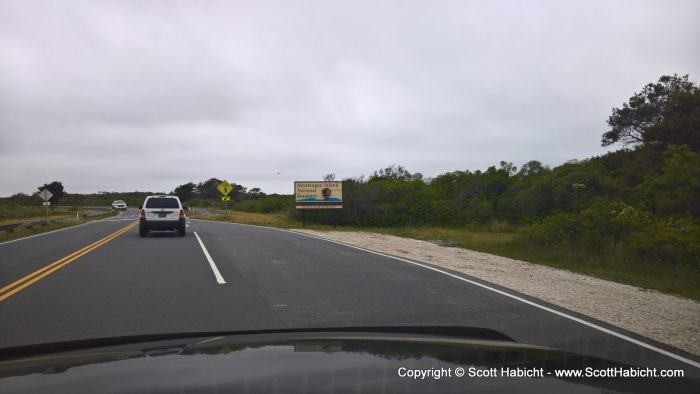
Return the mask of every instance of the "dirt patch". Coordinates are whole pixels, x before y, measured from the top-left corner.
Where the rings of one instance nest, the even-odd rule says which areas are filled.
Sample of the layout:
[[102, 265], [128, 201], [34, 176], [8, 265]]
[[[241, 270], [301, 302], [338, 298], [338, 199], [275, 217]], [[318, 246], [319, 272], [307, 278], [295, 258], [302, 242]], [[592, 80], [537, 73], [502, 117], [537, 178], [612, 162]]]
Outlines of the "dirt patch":
[[517, 260], [454, 247], [440, 246], [443, 241], [423, 241], [374, 233], [301, 230], [296, 231], [334, 240], [376, 251], [421, 261], [463, 273], [496, 284], [614, 325], [697, 355], [700, 354], [700, 304], [695, 301], [563, 270], [533, 264]]

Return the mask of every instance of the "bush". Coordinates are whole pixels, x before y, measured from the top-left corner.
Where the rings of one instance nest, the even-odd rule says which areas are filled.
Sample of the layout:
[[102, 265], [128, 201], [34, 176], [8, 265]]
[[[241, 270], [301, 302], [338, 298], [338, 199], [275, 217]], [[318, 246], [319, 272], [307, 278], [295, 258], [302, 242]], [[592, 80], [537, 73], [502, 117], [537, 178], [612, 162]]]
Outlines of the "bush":
[[700, 225], [687, 219], [679, 218], [674, 218], [663, 220], [657, 220], [629, 236], [629, 249], [633, 254], [641, 259], [657, 263], [668, 264], [676, 266], [687, 266], [700, 270]]
[[530, 227], [527, 236], [530, 241], [543, 245], [587, 252], [599, 257], [615, 249], [623, 258], [652, 263], [700, 268], [700, 225], [687, 218], [659, 218], [646, 211], [640, 210], [621, 202], [604, 199], [599, 199], [578, 214], [560, 213], [548, 216], [539, 223]]
[[575, 244], [577, 239], [582, 230], [582, 226], [576, 215], [564, 213], [556, 213], [547, 217], [539, 223], [531, 226], [527, 232], [527, 236], [530, 241], [540, 244], [555, 246], [567, 246]]
[[292, 196], [274, 195], [270, 195], [268, 196], [264, 196], [252, 199], [247, 199], [230, 204], [230, 209], [238, 211], [260, 213], [270, 213], [283, 211], [292, 205]]
[[293, 196], [273, 195], [262, 197], [260, 206], [261, 212], [266, 213], [283, 211], [287, 209], [292, 206], [293, 202]]

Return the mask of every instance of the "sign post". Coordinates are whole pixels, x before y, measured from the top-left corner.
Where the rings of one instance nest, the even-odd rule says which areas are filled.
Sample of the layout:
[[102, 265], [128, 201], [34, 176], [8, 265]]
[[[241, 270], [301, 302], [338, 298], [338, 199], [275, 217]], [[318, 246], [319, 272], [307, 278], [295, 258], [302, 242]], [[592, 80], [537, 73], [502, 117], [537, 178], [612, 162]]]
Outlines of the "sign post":
[[224, 203], [225, 209], [225, 214], [227, 217], [227, 204], [229, 200], [230, 202], [230, 197], [228, 196], [233, 189], [235, 187], [226, 180], [223, 180], [217, 187], [217, 188], [220, 192], [222, 195], [221, 199]]
[[47, 189], [42, 189], [38, 194], [40, 198], [44, 201], [43, 204], [46, 208], [46, 223], [49, 224], [49, 209], [50, 203], [48, 200], [54, 195]]

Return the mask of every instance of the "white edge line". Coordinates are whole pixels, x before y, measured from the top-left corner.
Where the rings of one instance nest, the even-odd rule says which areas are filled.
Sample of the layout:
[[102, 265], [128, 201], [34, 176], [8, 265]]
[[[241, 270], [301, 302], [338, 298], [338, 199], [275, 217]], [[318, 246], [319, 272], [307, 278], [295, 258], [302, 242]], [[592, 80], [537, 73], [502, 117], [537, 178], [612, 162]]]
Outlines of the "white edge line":
[[203, 243], [197, 232], [194, 232], [195, 235], [203, 252], [216, 278], [217, 283], [222, 284], [226, 283], [224, 279], [221, 275], [217, 267]]
[[272, 229], [317, 239], [345, 246], [408, 263], [431, 270], [480, 287], [516, 300], [587, 326], [627, 341], [672, 358], [697, 368], [700, 368], [700, 363], [694, 361], [628, 336], [576, 317], [556, 310], [523, 298], [463, 277], [423, 264], [387, 254], [325, 238], [299, 232], [279, 228], [259, 226], [228, 222], [219, 222], [248, 226], [266, 228]]
[[576, 317], [556, 310], [523, 298], [483, 284], [427, 265], [386, 254], [328, 239], [311, 235], [288, 230], [283, 230], [288, 232], [306, 236], [346, 246], [408, 263], [441, 273], [511, 298], [560, 316], [590, 327], [625, 340], [648, 349], [662, 354], [700, 369], [700, 363], [694, 361], [657, 347], [625, 335]]
[[194, 345], [198, 345], [209, 342], [224, 338], [225, 337], [219, 336], [221, 337], [210, 338], [199, 342]]

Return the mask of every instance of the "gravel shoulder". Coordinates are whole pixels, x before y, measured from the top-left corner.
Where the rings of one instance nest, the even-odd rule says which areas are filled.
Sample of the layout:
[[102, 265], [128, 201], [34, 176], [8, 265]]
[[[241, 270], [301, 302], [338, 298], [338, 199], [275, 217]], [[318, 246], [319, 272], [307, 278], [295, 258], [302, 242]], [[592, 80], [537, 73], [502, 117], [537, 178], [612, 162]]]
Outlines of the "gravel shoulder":
[[563, 270], [533, 264], [522, 261], [474, 251], [453, 247], [440, 246], [430, 242], [374, 233], [356, 232], [318, 231], [301, 229], [293, 230], [397, 256], [404, 257], [460, 272], [499, 285], [602, 321], [700, 356], [700, 303], [695, 301]]

